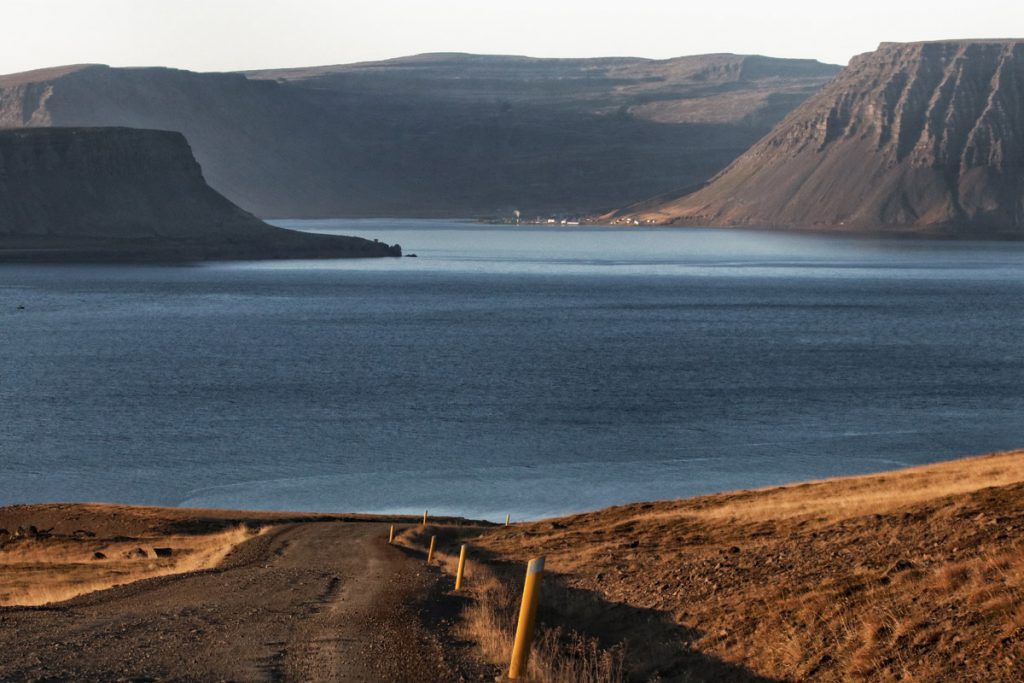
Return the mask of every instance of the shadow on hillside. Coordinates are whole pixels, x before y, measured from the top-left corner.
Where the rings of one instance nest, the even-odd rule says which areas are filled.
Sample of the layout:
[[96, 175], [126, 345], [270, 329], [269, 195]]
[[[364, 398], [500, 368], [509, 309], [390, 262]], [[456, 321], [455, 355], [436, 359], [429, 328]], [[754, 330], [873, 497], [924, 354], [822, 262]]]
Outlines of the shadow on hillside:
[[[624, 647], [626, 679], [630, 681], [694, 682], [781, 683], [781, 680], [755, 674], [743, 666], [727, 662], [693, 648], [692, 644], [705, 635], [700, 630], [676, 624], [669, 614], [655, 610], [610, 602], [596, 592], [569, 586], [567, 576], [547, 572], [544, 576], [538, 618], [543, 625], [575, 632], [598, 641], [603, 650]], [[524, 564], [499, 561], [491, 553], [473, 546], [470, 560], [484, 563], [519, 595], [524, 580]], [[466, 531], [439, 527], [434, 529], [438, 536], [438, 550], [454, 554]], [[403, 553], [422, 559], [423, 553], [401, 547]]]

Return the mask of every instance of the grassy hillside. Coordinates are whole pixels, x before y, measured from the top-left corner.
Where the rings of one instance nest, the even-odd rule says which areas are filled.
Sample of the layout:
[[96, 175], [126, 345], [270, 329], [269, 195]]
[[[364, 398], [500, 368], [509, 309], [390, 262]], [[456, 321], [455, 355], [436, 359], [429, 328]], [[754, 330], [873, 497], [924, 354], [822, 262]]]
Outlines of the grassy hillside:
[[1024, 666], [1024, 452], [1011, 452], [880, 474], [669, 502], [634, 504], [570, 517], [497, 529], [471, 541], [497, 566], [506, 565], [509, 579], [517, 579], [526, 557], [547, 555], [547, 619], [599, 637], [607, 646], [625, 639], [626, 673], [634, 680], [727, 680], [1018, 681]]

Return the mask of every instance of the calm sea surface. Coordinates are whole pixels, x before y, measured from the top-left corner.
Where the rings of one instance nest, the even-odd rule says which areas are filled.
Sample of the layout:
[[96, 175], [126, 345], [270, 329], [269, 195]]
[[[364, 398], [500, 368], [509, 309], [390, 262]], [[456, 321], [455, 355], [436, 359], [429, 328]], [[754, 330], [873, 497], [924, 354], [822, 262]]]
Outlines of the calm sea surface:
[[290, 228], [360, 234], [400, 244], [417, 259], [267, 262], [181, 266], [0, 266], [0, 504], [63, 500], [251, 508], [452, 513], [493, 519], [538, 517], [637, 500], [665, 498], [869, 471], [1024, 445], [1024, 245], [853, 240], [729, 231], [510, 228], [449, 221], [281, 221]]

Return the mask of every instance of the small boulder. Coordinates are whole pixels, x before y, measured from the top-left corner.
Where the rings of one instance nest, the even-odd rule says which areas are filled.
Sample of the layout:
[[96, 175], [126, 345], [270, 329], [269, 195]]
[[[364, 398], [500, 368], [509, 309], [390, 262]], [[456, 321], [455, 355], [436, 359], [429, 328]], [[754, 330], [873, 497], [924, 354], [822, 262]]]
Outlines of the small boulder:
[[162, 547], [164, 548], [154, 548], [154, 553], [156, 557], [163, 558], [172, 557], [173, 553], [173, 548]]
[[887, 570], [886, 574], [893, 574], [910, 570], [915, 568], [916, 565], [912, 562], [906, 559], [899, 559]]
[[94, 560], [103, 560], [107, 559], [107, 557], [103, 552], [97, 551], [95, 551], [93, 557]]

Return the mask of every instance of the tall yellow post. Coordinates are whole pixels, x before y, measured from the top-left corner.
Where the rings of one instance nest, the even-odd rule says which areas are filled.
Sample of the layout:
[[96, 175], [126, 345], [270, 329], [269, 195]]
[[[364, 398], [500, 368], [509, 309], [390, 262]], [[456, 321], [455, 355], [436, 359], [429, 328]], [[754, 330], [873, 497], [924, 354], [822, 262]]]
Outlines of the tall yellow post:
[[539, 596], [539, 590], [544, 568], [545, 558], [541, 556], [530, 561], [527, 570], [523, 596], [509, 671], [508, 679], [516, 679], [525, 674], [536, 625], [536, 613]]
[[510, 514], [508, 514], [506, 516], [505, 525], [507, 528], [510, 524]]
[[428, 515], [428, 511], [426, 510], [425, 509], [423, 516], [422, 526], [426, 527], [427, 523]]
[[427, 559], [427, 563], [431, 563], [435, 549], [436, 540], [436, 536], [431, 536]]
[[395, 527], [392, 524], [390, 527], [389, 538], [388, 543], [391, 544], [393, 543]]
[[464, 543], [461, 547], [455, 584], [455, 591], [460, 591], [463, 579], [465, 566], [467, 551], [467, 547]]

